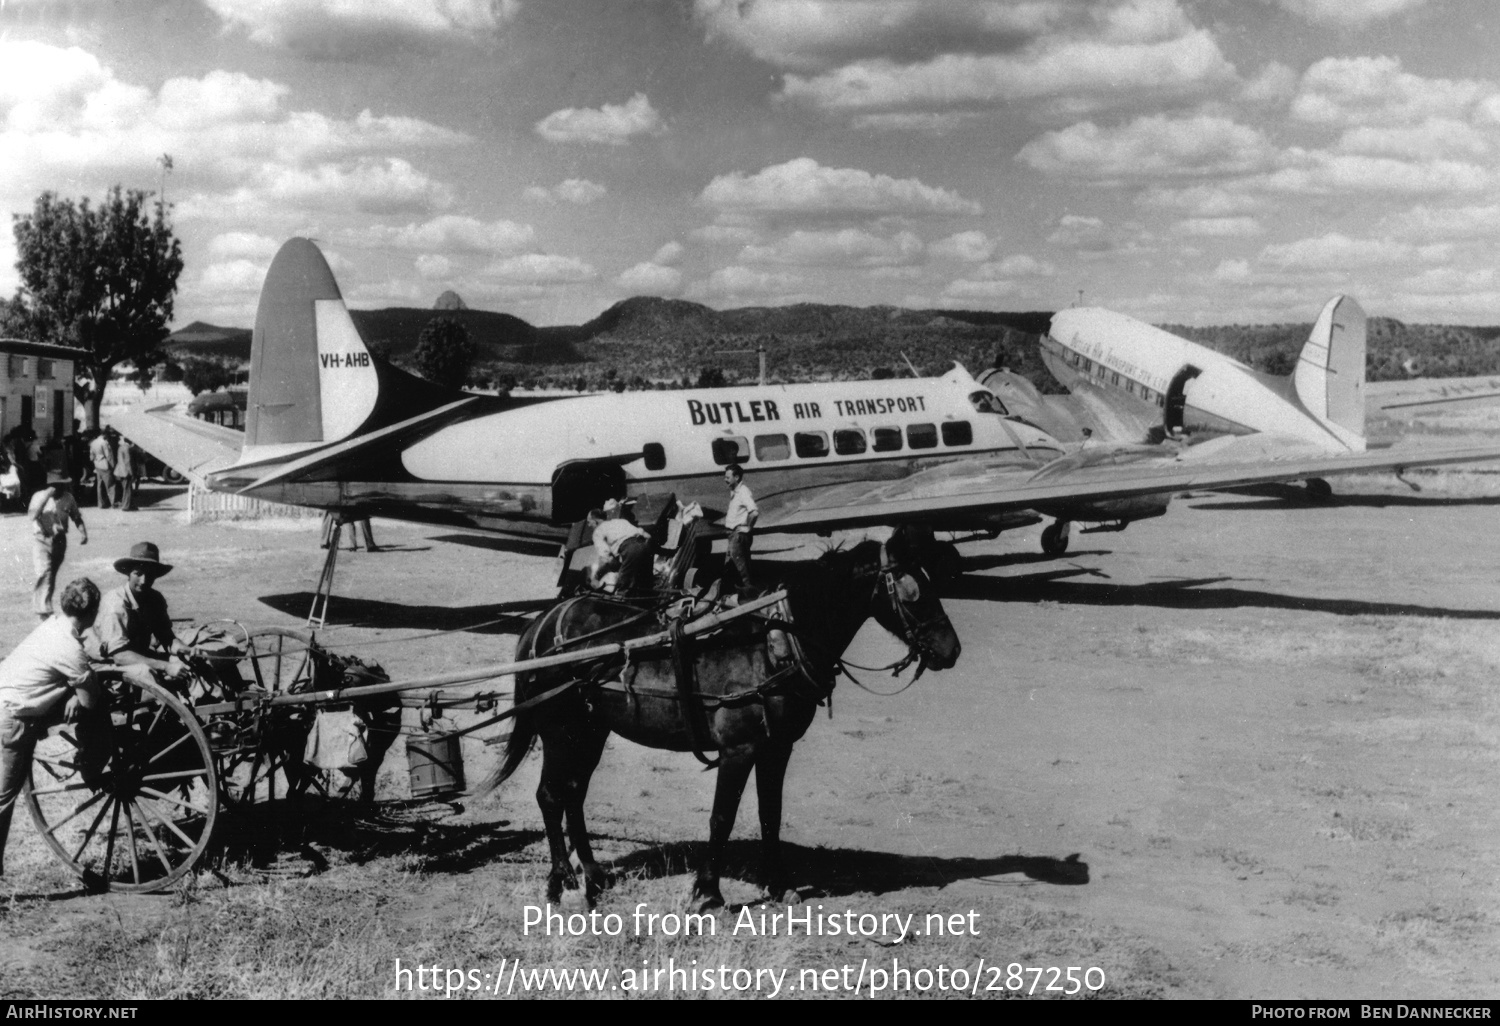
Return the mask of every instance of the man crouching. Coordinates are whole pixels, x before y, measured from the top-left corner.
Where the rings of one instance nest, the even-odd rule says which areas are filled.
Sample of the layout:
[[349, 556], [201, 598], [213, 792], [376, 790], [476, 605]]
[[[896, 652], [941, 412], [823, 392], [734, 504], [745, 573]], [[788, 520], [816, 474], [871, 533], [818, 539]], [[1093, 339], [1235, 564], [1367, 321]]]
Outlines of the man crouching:
[[171, 571], [174, 567], [161, 561], [159, 549], [154, 543], [142, 542], [133, 546], [129, 556], [117, 559], [114, 564], [116, 571], [126, 576], [126, 583], [104, 594], [94, 630], [98, 657], [118, 665], [128, 677], [149, 680], [153, 671], [173, 680], [186, 676], [190, 670], [178, 656], [189, 649], [174, 635], [166, 600], [155, 586], [157, 580]]
[[101, 686], [85, 654], [81, 636], [94, 623], [100, 604], [100, 591], [88, 577], [70, 582], [60, 595], [59, 614], [39, 624], [0, 664], [0, 876], [4, 876], [3, 856], [15, 804], [30, 773], [33, 751], [50, 727], [63, 723], [76, 724], [80, 773], [87, 785], [107, 760], [109, 724]]

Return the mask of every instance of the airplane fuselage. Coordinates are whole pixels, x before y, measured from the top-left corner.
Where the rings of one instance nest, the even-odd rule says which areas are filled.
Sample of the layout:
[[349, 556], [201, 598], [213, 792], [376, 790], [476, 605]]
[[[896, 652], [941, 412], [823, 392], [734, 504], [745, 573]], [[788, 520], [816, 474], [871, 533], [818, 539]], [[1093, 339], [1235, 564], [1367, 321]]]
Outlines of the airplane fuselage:
[[[830, 485], [900, 479], [941, 462], [979, 457], [999, 466], [1038, 467], [1063, 451], [1046, 433], [993, 412], [992, 396], [959, 367], [943, 377], [609, 394], [571, 397], [463, 417], [398, 450], [385, 450], [383, 461], [340, 470], [340, 480], [295, 480], [252, 488], [251, 494], [268, 500], [343, 509], [349, 515], [391, 516], [502, 532], [554, 537], [610, 496], [636, 498], [641, 520], [652, 517], [674, 496], [679, 504], [698, 502], [711, 514], [722, 510], [727, 499], [723, 468], [735, 461], [760, 502]], [[213, 487], [239, 491], [266, 471], [249, 448], [240, 464], [257, 464], [253, 472], [224, 471], [214, 477]]]

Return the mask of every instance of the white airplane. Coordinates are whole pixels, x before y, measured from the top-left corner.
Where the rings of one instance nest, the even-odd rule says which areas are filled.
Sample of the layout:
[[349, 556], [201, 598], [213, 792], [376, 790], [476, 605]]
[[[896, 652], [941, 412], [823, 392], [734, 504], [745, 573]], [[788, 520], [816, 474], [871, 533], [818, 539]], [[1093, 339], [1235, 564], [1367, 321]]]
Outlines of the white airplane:
[[[760, 506], [759, 532], [828, 532], [841, 528], [906, 524], [933, 530], [993, 532], [1038, 521], [1037, 510], [1084, 522], [1125, 521], [1161, 514], [1177, 491], [1307, 478], [1315, 475], [1500, 458], [1500, 449], [1419, 450], [1370, 454], [1310, 446], [1293, 458], [1285, 449], [1261, 447], [1211, 458], [1210, 445], [1097, 460], [1086, 447], [1077, 452], [1006, 408], [1004, 401], [958, 366], [942, 377], [595, 395], [555, 399], [497, 397], [444, 390], [372, 357], [359, 335], [321, 251], [307, 239], [292, 239], [282, 247], [266, 275], [253, 336], [247, 428], [243, 434], [200, 424], [179, 457], [160, 410], [113, 420], [126, 436], [211, 489], [342, 512], [347, 517], [381, 516], [534, 537], [563, 538], [573, 523], [609, 498], [635, 498], [643, 522], [675, 498], [717, 515], [727, 502], [723, 466], [739, 462]], [[1138, 379], [1156, 394], [1171, 395], [1172, 382], [1156, 376]], [[208, 435], [221, 452], [219, 469], [203, 455]], [[1358, 432], [1334, 420], [1330, 437], [1355, 438]], [[1344, 365], [1334, 356], [1319, 380], [1330, 379]]]

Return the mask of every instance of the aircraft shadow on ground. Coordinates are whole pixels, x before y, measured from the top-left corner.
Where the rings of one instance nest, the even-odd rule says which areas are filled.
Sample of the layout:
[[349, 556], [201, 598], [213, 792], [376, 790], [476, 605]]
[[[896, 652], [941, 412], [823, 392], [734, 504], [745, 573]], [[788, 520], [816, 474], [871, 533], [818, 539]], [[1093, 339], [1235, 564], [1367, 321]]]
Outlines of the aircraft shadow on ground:
[[1054, 563], [1062, 560], [1086, 557], [1107, 556], [1112, 554], [1112, 550], [1083, 550], [1059, 555], [1053, 555], [1040, 552], [991, 554], [963, 557], [961, 564], [963, 573], [968, 573], [1008, 566], [1025, 565], [1040, 563]]
[[[1307, 508], [1320, 509], [1353, 508], [1488, 506], [1500, 505], [1500, 496], [1442, 496], [1417, 493], [1402, 495], [1347, 495], [1335, 494], [1323, 500], [1310, 499], [1305, 489], [1298, 485], [1268, 484], [1234, 489], [1186, 500], [1194, 510], [1217, 511], [1238, 511], [1286, 508]], [[1242, 498], [1224, 500], [1224, 496], [1238, 496]]]
[[450, 543], [495, 551], [538, 556], [557, 557], [560, 547], [559, 542], [553, 541], [458, 533], [432, 536], [430, 540]]
[[[555, 598], [523, 600], [455, 607], [414, 605], [335, 595], [329, 605], [329, 624], [377, 629], [396, 628], [461, 631], [480, 634], [520, 634], [527, 625], [530, 615], [554, 604]], [[295, 617], [306, 617], [314, 597], [313, 593], [302, 591], [258, 597], [260, 602], [281, 613]]]
[[[1009, 855], [991, 858], [914, 856], [858, 849], [811, 847], [782, 842], [781, 855], [788, 879], [806, 897], [888, 892], [916, 887], [942, 887], [958, 881], [1021, 874], [1035, 881], [1060, 885], [1080, 885], [1089, 883], [1089, 867], [1075, 854], [1062, 859], [1046, 856]], [[606, 865], [614, 876], [640, 876], [653, 879], [694, 872], [706, 857], [707, 844], [702, 842], [674, 842], [644, 847]], [[760, 881], [760, 846], [757, 840], [729, 841], [720, 865], [721, 876], [752, 881]]]
[[947, 584], [943, 597], [998, 602], [1031, 602], [1048, 601], [1069, 605], [1114, 606], [1152, 606], [1168, 609], [1214, 610], [1247, 607], [1330, 613], [1340, 615], [1413, 616], [1478, 620], [1500, 620], [1500, 610], [1460, 609], [1412, 604], [1307, 597], [1235, 587], [1204, 587], [1234, 580], [1230, 577], [1191, 578], [1152, 582], [1138, 585], [1073, 582], [1064, 579], [1084, 575], [1104, 576], [1097, 571], [1080, 567], [1068, 570], [1006, 578], [969, 576]]

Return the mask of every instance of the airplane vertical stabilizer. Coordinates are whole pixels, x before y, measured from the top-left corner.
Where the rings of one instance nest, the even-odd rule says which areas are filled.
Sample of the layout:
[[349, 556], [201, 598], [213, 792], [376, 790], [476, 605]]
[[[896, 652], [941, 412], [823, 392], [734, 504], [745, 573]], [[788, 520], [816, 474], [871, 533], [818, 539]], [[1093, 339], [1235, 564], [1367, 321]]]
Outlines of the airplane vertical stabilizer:
[[1355, 451], [1365, 450], [1364, 427], [1365, 403], [1366, 315], [1357, 302], [1348, 296], [1338, 296], [1325, 305], [1302, 351], [1292, 377], [1297, 399], [1329, 431]]
[[308, 239], [290, 238], [272, 261], [260, 298], [252, 342], [246, 437], [246, 446], [332, 442], [349, 436], [370, 418], [379, 394], [379, 379], [371, 357], [349, 315], [332, 272], [318, 247]]

